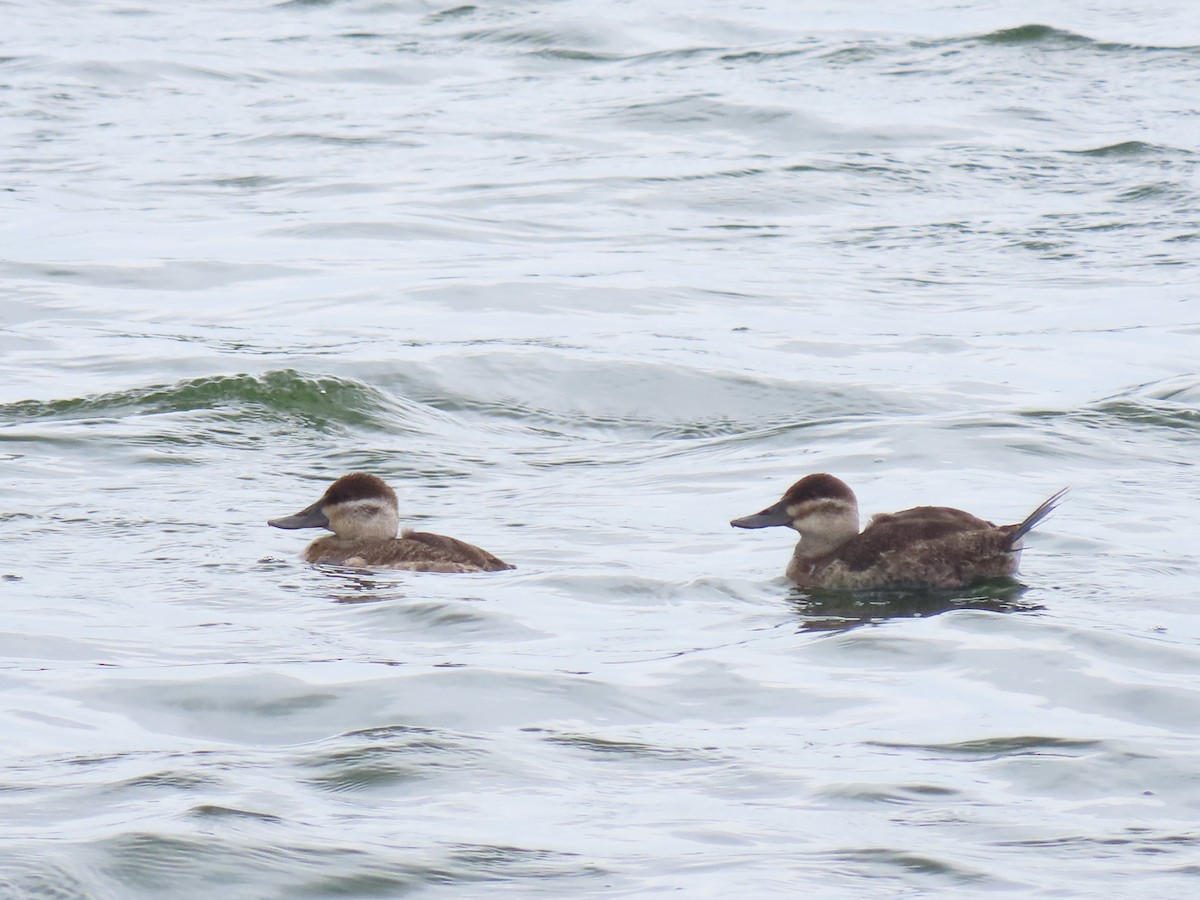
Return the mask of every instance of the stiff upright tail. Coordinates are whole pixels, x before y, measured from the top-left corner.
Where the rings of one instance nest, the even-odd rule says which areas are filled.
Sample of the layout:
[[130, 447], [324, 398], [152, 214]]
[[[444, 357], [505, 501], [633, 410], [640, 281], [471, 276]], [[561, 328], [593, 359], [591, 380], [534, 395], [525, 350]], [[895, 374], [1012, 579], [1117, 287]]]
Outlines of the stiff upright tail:
[[1069, 489], [1065, 488], [1054, 494], [1037, 507], [1013, 532], [1009, 537], [1009, 548], [1013, 547], [1017, 543], [1052, 512], [1066, 495]]

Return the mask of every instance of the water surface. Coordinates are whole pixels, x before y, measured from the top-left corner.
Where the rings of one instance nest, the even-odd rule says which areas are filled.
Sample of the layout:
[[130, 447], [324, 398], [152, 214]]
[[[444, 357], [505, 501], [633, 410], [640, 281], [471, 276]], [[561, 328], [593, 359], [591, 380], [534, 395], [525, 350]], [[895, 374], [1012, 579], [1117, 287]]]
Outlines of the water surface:
[[[1195, 604], [1200, 415], [1196, 76], [1200, 15], [1189, 3], [1003, 4], [589, 4], [571, 0], [454, 6], [422, 2], [289, 2], [248, 6], [9, 3], [0, 77], [5, 163], [0, 205], [0, 461], [3, 465], [0, 660], [0, 896], [35, 897], [747, 896], [1190, 896], [1200, 876], [1200, 623]], [[1021, 585], [888, 597], [806, 596], [786, 585], [787, 535], [728, 528], [808, 471], [833, 471], [855, 487], [865, 513], [939, 502], [1011, 523], [1063, 485], [1071, 498], [1028, 542]], [[397, 488], [408, 523], [475, 541], [520, 568], [481, 577], [316, 570], [297, 561], [305, 536], [266, 528], [349, 470], [376, 471]]]

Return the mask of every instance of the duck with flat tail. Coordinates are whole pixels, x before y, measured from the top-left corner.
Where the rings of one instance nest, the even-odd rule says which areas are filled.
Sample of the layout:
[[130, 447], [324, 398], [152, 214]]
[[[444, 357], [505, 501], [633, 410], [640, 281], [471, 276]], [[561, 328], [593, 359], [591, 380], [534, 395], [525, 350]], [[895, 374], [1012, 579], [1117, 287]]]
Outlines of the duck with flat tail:
[[334, 533], [311, 542], [302, 557], [309, 563], [361, 568], [381, 568], [425, 572], [464, 573], [500, 571], [515, 568], [480, 548], [455, 538], [405, 529], [398, 538], [399, 519], [397, 495], [381, 478], [365, 473], [353, 473], [338, 478], [315, 503], [294, 515], [269, 520], [268, 525], [283, 529], [326, 528]]

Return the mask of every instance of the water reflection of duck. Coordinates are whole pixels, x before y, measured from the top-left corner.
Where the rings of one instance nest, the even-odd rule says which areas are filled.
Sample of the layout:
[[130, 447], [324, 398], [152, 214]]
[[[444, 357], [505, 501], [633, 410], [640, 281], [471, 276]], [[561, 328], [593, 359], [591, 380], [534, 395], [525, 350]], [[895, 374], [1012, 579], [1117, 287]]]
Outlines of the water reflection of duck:
[[514, 567], [478, 547], [451, 537], [406, 530], [397, 538], [399, 519], [397, 498], [393, 490], [377, 476], [363, 473], [352, 473], [337, 479], [318, 501], [295, 515], [269, 520], [268, 525], [285, 529], [326, 528], [335, 534], [314, 540], [303, 553], [304, 560], [311, 563], [363, 568], [374, 567], [414, 571], [458, 573], [499, 571]]
[[860, 534], [856, 495], [842, 480], [828, 474], [810, 474], [791, 486], [779, 502], [757, 514], [733, 520], [730, 525], [741, 528], [789, 526], [801, 535], [785, 574], [801, 588], [878, 589], [913, 587], [958, 588], [982, 579], [1016, 574], [1024, 536], [1052, 511], [1067, 491], [1063, 489], [1046, 500], [1019, 524], [998, 526], [957, 509], [942, 507], [918, 507], [894, 513], [875, 515]]

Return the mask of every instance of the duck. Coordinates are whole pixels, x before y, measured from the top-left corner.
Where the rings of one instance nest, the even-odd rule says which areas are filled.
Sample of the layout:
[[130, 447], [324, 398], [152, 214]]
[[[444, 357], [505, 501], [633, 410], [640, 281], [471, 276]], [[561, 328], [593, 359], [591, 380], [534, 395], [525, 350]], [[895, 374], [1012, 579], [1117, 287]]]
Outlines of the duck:
[[873, 590], [886, 589], [962, 589], [979, 580], [1016, 575], [1025, 536], [1054, 510], [1068, 491], [1064, 488], [1043, 502], [1018, 524], [998, 526], [957, 508], [926, 506], [873, 516], [860, 533], [857, 499], [849, 485], [827, 472], [807, 475], [792, 485], [777, 503], [755, 514], [732, 520], [732, 527], [750, 529], [787, 525], [801, 535], [786, 569], [786, 576], [801, 589]]
[[301, 557], [308, 563], [358, 568], [381, 568], [422, 572], [462, 573], [491, 572], [515, 568], [487, 551], [457, 538], [405, 529], [398, 538], [399, 510], [396, 494], [386, 482], [372, 474], [357, 472], [342, 476], [332, 483], [318, 501], [294, 515], [267, 520], [270, 526], [283, 529], [326, 528], [334, 534], [319, 538], [308, 545]]

